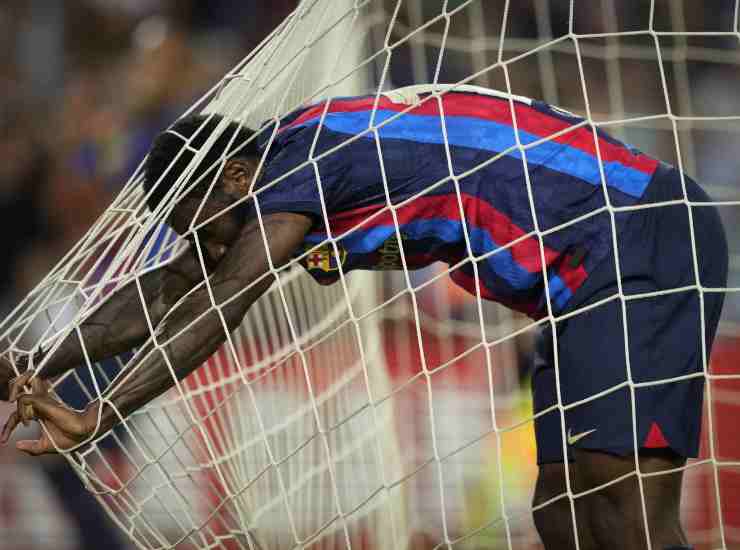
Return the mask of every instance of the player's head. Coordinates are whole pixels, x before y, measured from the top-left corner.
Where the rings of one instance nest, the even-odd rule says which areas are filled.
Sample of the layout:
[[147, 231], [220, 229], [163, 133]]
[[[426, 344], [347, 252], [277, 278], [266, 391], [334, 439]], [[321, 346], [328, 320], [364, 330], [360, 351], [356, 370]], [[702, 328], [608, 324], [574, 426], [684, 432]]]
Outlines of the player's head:
[[[198, 231], [198, 236], [208, 267], [214, 267], [237, 236], [245, 220], [237, 208], [226, 210], [238, 200], [246, 195], [256, 174], [259, 158], [256, 141], [253, 131], [232, 122], [218, 137], [189, 176], [182, 189], [188, 189], [186, 194], [178, 199], [168, 218], [168, 222], [179, 234], [188, 236], [192, 242], [194, 235], [189, 230], [200, 208], [197, 221], [213, 220]], [[153, 211], [159, 206], [185, 170], [190, 168], [191, 162], [223, 120], [221, 116], [215, 115], [210, 116], [195, 115], [182, 119], [155, 139], [144, 167], [144, 187], [148, 195], [148, 206]], [[210, 189], [216, 175], [218, 180]], [[208, 200], [203, 204], [203, 199], [207, 194]]]
[[[223, 117], [215, 114], [210, 116], [194, 115], [181, 119], [170, 128], [157, 136], [150, 150], [144, 169], [144, 187], [148, 195], [148, 206], [153, 212], [178, 180], [183, 171], [188, 168], [196, 153], [200, 151], [222, 122]], [[186, 196], [203, 198], [208, 191], [214, 177], [221, 169], [222, 159], [227, 158], [226, 163], [214, 190], [233, 194], [250, 183], [243, 180], [244, 172], [234, 168], [253, 169], [250, 175], [254, 176], [258, 158], [257, 141], [254, 137], [254, 131], [240, 125], [236, 122], [231, 122], [219, 136], [190, 175], [184, 188], [188, 188], [195, 182], [200, 181]]]

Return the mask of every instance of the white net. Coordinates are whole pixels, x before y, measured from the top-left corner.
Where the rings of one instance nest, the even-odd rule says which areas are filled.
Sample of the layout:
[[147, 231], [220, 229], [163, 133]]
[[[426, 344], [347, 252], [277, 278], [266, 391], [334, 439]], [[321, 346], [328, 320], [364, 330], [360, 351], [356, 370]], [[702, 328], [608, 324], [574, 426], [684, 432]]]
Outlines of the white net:
[[[351, 313], [363, 300], [361, 281], [320, 292], [301, 268], [281, 273], [281, 282], [252, 307], [240, 327], [230, 335], [229, 345], [176, 389], [131, 416], [124, 425], [101, 440], [69, 456], [83, 480], [122, 529], [142, 548], [266, 548], [358, 546], [365, 540], [386, 548], [404, 540], [400, 493], [388, 480], [397, 469], [399, 451], [392, 408], [372, 402], [390, 392], [377, 331], [371, 324], [359, 331]], [[6, 322], [5, 336], [13, 342], [12, 350], [46, 348], [52, 361], [56, 344], [72, 331], [112, 293], [178, 256], [186, 244], [163, 223], [172, 209], [173, 199], [152, 215], [146, 206], [141, 173], [137, 173], [85, 238], [26, 299]], [[194, 108], [220, 112], [229, 120], [263, 121], [284, 114], [312, 95], [361, 93], [367, 85], [363, 75], [350, 75], [337, 85], [332, 80], [337, 68], [356, 66], [362, 47], [337, 47], [364, 30], [350, 2], [340, 14], [329, 9], [329, 3], [310, 3], [298, 9], [263, 45]], [[118, 373], [139, 362], [142, 356], [134, 351], [115, 359], [81, 366], [57, 386], [62, 397], [78, 407], [98, 396]]]
[[[176, 389], [137, 412], [100, 441], [68, 455], [70, 462], [120, 527], [142, 548], [530, 548], [538, 544], [531, 521], [531, 491], [535, 472], [531, 413], [519, 355], [535, 325], [523, 317], [451, 287], [446, 278], [450, 266], [437, 264], [420, 272], [347, 275], [339, 268], [340, 283], [320, 288], [297, 266], [275, 271], [280, 280], [250, 311], [223, 349]], [[737, 154], [732, 150], [740, 129], [740, 101], [737, 97], [740, 2], [733, 0], [709, 8], [682, 1], [622, 2], [394, 1], [304, 0], [292, 15], [191, 110], [218, 114], [252, 127], [281, 118], [305, 103], [357, 94], [376, 94], [411, 84], [444, 83], [485, 86], [512, 95], [540, 98], [584, 117], [592, 125], [694, 175], [718, 202], [733, 240], [737, 206]], [[185, 177], [154, 213], [147, 210], [139, 170], [86, 236], [3, 322], [2, 333], [14, 355], [43, 347], [52, 362], [56, 345], [110, 295], [180, 253], [186, 243], [163, 224], [186, 183]], [[737, 369], [711, 366], [704, 352], [703, 375], [707, 380], [704, 445], [700, 459], [689, 463], [683, 511], [691, 540], [708, 548], [731, 548], [740, 542], [740, 515], [734, 495], [740, 452], [730, 440], [727, 421], [740, 403]], [[141, 359], [135, 352], [108, 361], [85, 364], [57, 384], [61, 397], [78, 407], [99, 396], [115, 376]], [[729, 293], [721, 331], [732, 358], [737, 284], [699, 291]], [[530, 150], [515, 134], [514, 153], [525, 158]], [[382, 123], [371, 123], [367, 134], [380, 142]], [[540, 242], [549, 232], [536, 224], [531, 236]], [[607, 202], [604, 210], [613, 218], [623, 211]], [[626, 385], [634, 392], [640, 385], [630, 378]], [[401, 98], [413, 108], [414, 93]], [[389, 207], [395, 220], [402, 205]], [[693, 232], [684, 245], [695, 248]], [[565, 498], [580, 498], [571, 487]], [[616, 299], [628, 303], [621, 288]]]

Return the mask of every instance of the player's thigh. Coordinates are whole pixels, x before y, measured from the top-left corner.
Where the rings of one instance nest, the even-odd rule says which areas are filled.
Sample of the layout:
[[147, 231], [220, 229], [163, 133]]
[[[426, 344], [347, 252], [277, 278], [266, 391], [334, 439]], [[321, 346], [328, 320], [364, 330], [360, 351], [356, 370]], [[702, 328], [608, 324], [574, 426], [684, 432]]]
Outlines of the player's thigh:
[[[696, 290], [687, 290], [630, 300], [625, 303], [618, 299], [600, 305], [564, 321], [558, 331], [558, 347], [563, 404], [566, 408], [566, 438], [569, 448], [597, 451], [620, 456], [632, 455], [644, 448], [670, 448], [683, 457], [697, 456], [701, 424], [703, 390], [700, 300]], [[621, 287], [626, 294], [636, 296], [654, 289], [652, 280], [644, 279], [625, 282]]]
[[[598, 548], [609, 548], [615, 532], [621, 533], [620, 548], [644, 548], [646, 518], [652, 541], [682, 543], [678, 509], [681, 491], [681, 474], [668, 472], [684, 465], [686, 456], [694, 456], [698, 449], [701, 420], [703, 381], [701, 374], [700, 311], [697, 293], [680, 292], [625, 302], [615, 300], [573, 317], [559, 333], [558, 345], [567, 418], [566, 440], [575, 460], [572, 468], [579, 509], [586, 510], [588, 527]], [[624, 293], [636, 295], [650, 290], [652, 282], [647, 279], [623, 284]], [[638, 471], [644, 474], [661, 474], [638, 478]], [[640, 470], [636, 467], [635, 454], [639, 457]]]
[[[577, 535], [580, 550], [596, 550], [598, 546], [591, 530], [589, 514], [589, 502], [581, 498], [572, 498], [578, 491], [574, 473], [575, 464], [569, 461], [567, 471], [564, 463], [556, 463], [540, 464], [533, 500], [533, 519], [546, 550], [568, 548], [575, 548], [575, 535]], [[570, 476], [570, 492], [566, 481], [566, 475]]]
[[594, 532], [612, 532], [616, 529], [628, 529], [640, 537], [644, 536], [645, 512], [651, 533], [662, 533], [676, 528], [679, 523], [679, 511], [683, 473], [686, 459], [667, 449], [643, 450], [639, 456], [639, 475], [634, 456], [621, 456], [595, 451], [575, 449], [574, 454], [573, 476], [579, 492], [594, 491], [582, 497], [590, 516], [589, 521]]
[[538, 475], [532, 502], [533, 508], [533, 519], [537, 530], [546, 548], [551, 548], [570, 545], [573, 541], [572, 514], [565, 479], [566, 471], [563, 463], [539, 464]]
[[[618, 298], [557, 323], [558, 352], [563, 403], [567, 408], [567, 430], [570, 444], [576, 447], [620, 455], [634, 454], [642, 448], [670, 448], [684, 457], [697, 456], [701, 422], [704, 358], [708, 358], [722, 308], [722, 293], [700, 293], [696, 285], [719, 287], [727, 285], [727, 247], [723, 229], [715, 208], [706, 206], [692, 208], [693, 225], [686, 205], [680, 204], [631, 212], [624, 229], [617, 240], [622, 281], [619, 286], [608, 268], [613, 259], [609, 259], [591, 276], [600, 281], [596, 292], [582, 303], [591, 303], [612, 296]], [[667, 198], [660, 194], [681, 188], [683, 178], [673, 169], [651, 188], [657, 195], [650, 199], [658, 203]], [[694, 182], [685, 177], [686, 191], [693, 202], [703, 202], [709, 199]], [[698, 259], [699, 282], [694, 260]]]
[[550, 463], [538, 465], [538, 475], [533, 496], [533, 507], [537, 510], [547, 511], [554, 508], [569, 507], [568, 494], [568, 487], [565, 479], [566, 471], [564, 463]]
[[[621, 478], [630, 479], [629, 485], [639, 491], [639, 478], [641, 478], [645, 495], [651, 494], [668, 497], [677, 496], [680, 492], [683, 471], [682, 467], [686, 464], [686, 459], [667, 449], [645, 449], [638, 455], [639, 475], [634, 455], [621, 456], [595, 451], [574, 449], [575, 462], [572, 467], [576, 485], [580, 491], [586, 491], [610, 484], [616, 486], [620, 483], [612, 483]], [[603, 494], [618, 494], [619, 492], [606, 492]]]

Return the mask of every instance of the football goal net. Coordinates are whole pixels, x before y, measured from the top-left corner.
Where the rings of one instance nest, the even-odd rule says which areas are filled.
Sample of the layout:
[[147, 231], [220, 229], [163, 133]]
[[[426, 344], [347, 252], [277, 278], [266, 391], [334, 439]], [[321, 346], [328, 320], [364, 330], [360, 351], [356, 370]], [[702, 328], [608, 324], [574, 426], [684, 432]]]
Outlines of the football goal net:
[[[538, 548], [531, 516], [536, 463], [528, 370], [534, 332], [559, 321], [551, 306], [538, 322], [484, 300], [480, 290], [467, 294], [448, 280], [454, 266], [438, 263], [420, 270], [409, 270], [397, 218], [405, 205], [388, 201], [390, 235], [380, 253], [388, 255], [388, 271], [344, 273], [342, 242], [366, 222], [314, 246], [303, 262], [337, 281], [321, 287], [298, 261], [271, 270], [276, 281], [209, 360], [169, 392], [123, 419], [113, 430], [63, 454], [113, 520], [139, 548], [314, 549]], [[381, 152], [385, 131], [397, 120], [461, 90], [504, 97], [515, 120], [517, 104], [531, 96], [576, 114], [590, 133], [594, 127], [680, 168], [705, 185], [725, 219], [732, 252], [740, 204], [739, 98], [740, 0], [726, 1], [716, 10], [690, 1], [542, 0], [304, 0], [269, 36], [184, 114], [222, 115], [223, 120], [198, 148], [187, 138], [182, 139], [193, 159], [154, 212], [147, 207], [142, 165], [90, 230], [0, 325], [10, 360], [44, 349], [41, 372], [65, 338], [75, 335], [86, 348], [80, 327], [112, 294], [185, 253], [194, 234], [176, 235], [166, 220], [194, 184], [189, 177], [230, 123], [279, 131], [293, 111], [314, 104], [323, 125], [331, 103], [362, 94], [378, 105], [382, 99], [398, 105], [395, 116], [373, 117], [352, 139], [374, 139]], [[726, 292], [726, 307], [712, 363], [704, 349], [705, 409], [701, 456], [686, 465], [683, 513], [689, 536], [700, 548], [728, 548], [740, 543], [740, 508], [737, 497], [740, 450], [730, 421], [740, 410], [740, 376], [736, 367], [740, 320], [737, 277], [732, 264], [728, 288], [690, 288], [701, 298], [706, 292]], [[147, 353], [165, 353], [154, 328], [146, 345], [102, 362], [87, 360], [53, 384], [61, 400], [78, 409], [101, 397], [114, 380], [136, 370]], [[506, 155], [526, 161], [528, 151], [576, 128], [558, 129], [535, 143], [526, 143], [512, 128], [511, 147], [480, 164], [487, 165]], [[486, 254], [505, 254], [529, 238], [544, 257], [545, 229], [535, 228]], [[583, 496], [569, 486], [559, 498], [573, 501]], [[613, 221], [619, 210], [607, 202], [601, 211]], [[551, 409], [563, 418], [567, 407], [560, 399]], [[315, 157], [302, 163], [321, 177]], [[633, 392], [640, 385], [629, 377], [623, 385]], [[629, 299], [621, 291], [611, 298], [623, 304]], [[459, 177], [450, 161], [449, 181]], [[465, 260], [476, 264], [473, 252], [465, 251]], [[694, 251], [694, 232], [684, 245]]]

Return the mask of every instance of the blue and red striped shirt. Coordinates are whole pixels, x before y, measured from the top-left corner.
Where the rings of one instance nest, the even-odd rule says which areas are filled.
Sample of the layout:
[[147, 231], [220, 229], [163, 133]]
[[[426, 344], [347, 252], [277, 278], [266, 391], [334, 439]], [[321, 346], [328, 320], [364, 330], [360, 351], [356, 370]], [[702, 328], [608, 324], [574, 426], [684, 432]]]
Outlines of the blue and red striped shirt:
[[[285, 117], [273, 138], [262, 144], [268, 154], [255, 196], [262, 214], [281, 211], [307, 213], [317, 221], [305, 240], [303, 265], [320, 284], [337, 282], [340, 269], [402, 269], [401, 249], [408, 269], [416, 269], [440, 260], [455, 268], [449, 273], [455, 282], [475, 295], [477, 286], [483, 298], [497, 301], [537, 319], [547, 314], [543, 257], [553, 312], [561, 312], [595, 267], [610, 254], [612, 247], [611, 222], [608, 213], [597, 148], [611, 205], [628, 207], [640, 200], [659, 162], [594, 129], [581, 118], [540, 102], [505, 95], [468, 85], [435, 97], [430, 86], [402, 89], [382, 95], [334, 99], [302, 108]], [[329, 239], [336, 239], [338, 255]], [[542, 236], [542, 255], [537, 230]], [[623, 218], [617, 217], [618, 232]]]

